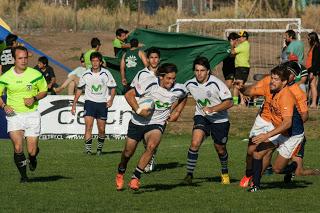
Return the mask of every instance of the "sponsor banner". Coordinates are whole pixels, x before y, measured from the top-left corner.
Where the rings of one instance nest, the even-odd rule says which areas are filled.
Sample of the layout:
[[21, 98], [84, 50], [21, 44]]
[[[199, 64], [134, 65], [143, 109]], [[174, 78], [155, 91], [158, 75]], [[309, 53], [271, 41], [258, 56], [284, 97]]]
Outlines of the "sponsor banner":
[[[71, 114], [71, 109], [73, 102], [74, 96], [60, 95], [52, 95], [40, 100], [39, 106], [39, 110], [41, 114], [41, 139], [76, 139], [84, 134], [85, 130], [84, 115], [83, 117], [84, 112], [83, 108], [84, 104], [83, 96], [81, 96], [77, 104], [76, 112], [75, 116]], [[112, 107], [108, 111], [108, 117], [105, 132], [107, 136], [114, 136], [114, 138], [119, 138], [124, 137], [127, 133], [128, 124], [131, 118], [131, 108], [128, 104], [123, 96], [116, 96], [113, 103]], [[95, 120], [92, 134], [97, 135], [98, 133], [97, 126]]]
[[[39, 138], [42, 140], [84, 140], [84, 134], [41, 134]], [[126, 135], [112, 135], [108, 134], [110, 135], [106, 135], [106, 140], [112, 139], [121, 140], [126, 139]], [[92, 137], [94, 139], [98, 139], [98, 134], [93, 134]]]

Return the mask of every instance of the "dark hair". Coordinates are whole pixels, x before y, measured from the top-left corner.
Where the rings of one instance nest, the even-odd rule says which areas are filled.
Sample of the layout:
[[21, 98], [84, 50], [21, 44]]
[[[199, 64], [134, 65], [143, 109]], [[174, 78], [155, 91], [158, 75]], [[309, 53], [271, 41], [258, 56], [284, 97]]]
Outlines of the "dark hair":
[[12, 34], [10, 34], [5, 38], [6, 46], [12, 46], [15, 41], [17, 41], [18, 37], [19, 36]]
[[289, 34], [287, 35], [293, 39], [296, 39], [296, 35], [295, 31], [291, 30], [288, 30], [284, 33]]
[[228, 36], [228, 41], [232, 40], [236, 40], [237, 39], [241, 37], [236, 33], [234, 32], [231, 32]]
[[125, 30], [121, 28], [118, 28], [116, 31], [116, 36], [121, 36], [122, 33], [125, 33]]
[[281, 81], [288, 81], [291, 73], [290, 69], [288, 69], [288, 66], [281, 64], [275, 67], [271, 70], [271, 74], [276, 75], [278, 75], [280, 77]]
[[26, 47], [22, 46], [18, 46], [12, 49], [12, 55], [15, 60], [16, 58], [16, 51], [18, 50], [25, 51], [28, 55], [28, 51]]
[[148, 49], [147, 52], [147, 58], [149, 58], [152, 53], [156, 53], [160, 59], [160, 50], [158, 48], [152, 47]]
[[193, 70], [195, 70], [195, 66], [197, 65], [201, 65], [207, 68], [207, 70], [210, 70], [210, 64], [207, 58], [202, 56], [198, 56], [193, 62]]
[[79, 60], [82, 62], [84, 62], [84, 53], [81, 53]]
[[48, 66], [48, 58], [46, 56], [43, 56], [39, 57], [38, 61], [42, 63], [46, 66]]
[[101, 45], [101, 43], [99, 39], [95, 37], [96, 38], [92, 38], [91, 42], [91, 46], [92, 48], [96, 48], [96, 47]]
[[309, 44], [311, 47], [315, 45], [319, 45], [319, 38], [316, 32], [312, 32], [308, 34], [309, 42]]
[[139, 42], [138, 39], [134, 38], [133, 37], [130, 41], [131, 48], [134, 47], [138, 47]]
[[169, 73], [175, 72], [176, 74], [178, 71], [177, 66], [175, 64], [171, 63], [165, 63], [161, 65], [160, 65], [157, 71], [157, 75], [159, 76], [163, 76]]
[[130, 32], [127, 30], [123, 30], [124, 33], [127, 34]]
[[91, 52], [90, 58], [90, 62], [93, 58], [97, 58], [101, 61], [99, 62], [102, 62], [102, 54], [99, 52], [94, 52], [92, 54]]

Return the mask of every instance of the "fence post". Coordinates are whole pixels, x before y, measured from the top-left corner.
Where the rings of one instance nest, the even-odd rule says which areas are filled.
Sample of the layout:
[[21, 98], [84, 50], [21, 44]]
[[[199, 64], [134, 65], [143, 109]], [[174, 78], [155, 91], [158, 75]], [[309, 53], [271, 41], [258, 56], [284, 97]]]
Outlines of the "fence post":
[[74, 27], [73, 31], [76, 32], [77, 32], [77, 27], [78, 29], [77, 23], [78, 25], [77, 20], [77, 0], [74, 0], [73, 4], [74, 16], [74, 26], [72, 27]]
[[19, 12], [20, 0], [15, 0], [15, 26], [16, 30], [18, 30], [19, 24]]

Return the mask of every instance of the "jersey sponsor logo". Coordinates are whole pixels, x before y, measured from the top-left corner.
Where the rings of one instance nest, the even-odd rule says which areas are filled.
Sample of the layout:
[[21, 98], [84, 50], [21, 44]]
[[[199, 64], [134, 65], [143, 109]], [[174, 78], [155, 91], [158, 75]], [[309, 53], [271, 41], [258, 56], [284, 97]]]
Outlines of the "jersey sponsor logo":
[[199, 99], [198, 98], [197, 102], [200, 106], [205, 107], [211, 104], [210, 100], [206, 98], [206, 99], [203, 100]]
[[102, 89], [102, 85], [100, 84], [96, 85], [92, 85], [91, 89], [92, 93], [97, 93], [101, 91]]
[[129, 68], [136, 67], [137, 65], [137, 60], [136, 56], [130, 55], [132, 56], [127, 57], [125, 61], [126, 61], [126, 67]]
[[169, 108], [170, 104], [167, 102], [161, 102], [158, 100], [154, 102], [156, 103], [155, 104], [156, 108], [161, 109], [161, 108], [165, 108], [165, 109]]

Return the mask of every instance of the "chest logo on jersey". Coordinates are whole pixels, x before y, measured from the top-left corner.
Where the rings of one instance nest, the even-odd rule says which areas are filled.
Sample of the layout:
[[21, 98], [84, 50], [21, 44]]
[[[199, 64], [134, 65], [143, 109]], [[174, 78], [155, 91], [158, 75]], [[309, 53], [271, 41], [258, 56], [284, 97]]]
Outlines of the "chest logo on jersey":
[[94, 92], [98, 92], [102, 90], [102, 85], [100, 84], [96, 85], [92, 85], [91, 89], [93, 93]]
[[27, 86], [26, 84], [26, 89], [27, 91], [31, 91], [32, 89], [32, 84], [28, 84]]
[[211, 91], [207, 91], [206, 93], [207, 97], [210, 97], [208, 98], [212, 97], [212, 95]]
[[203, 100], [199, 99], [197, 101], [198, 104], [203, 107], [207, 106], [211, 104], [210, 100], [206, 98], [206, 99]]
[[163, 103], [158, 100], [154, 102], [156, 103], [155, 104], [156, 108], [160, 109], [163, 108], [169, 108], [170, 104], [167, 102], [165, 102]]
[[136, 67], [137, 65], [137, 61], [136, 63], [137, 59], [136, 56], [130, 56], [126, 58], [126, 67], [129, 68]]

